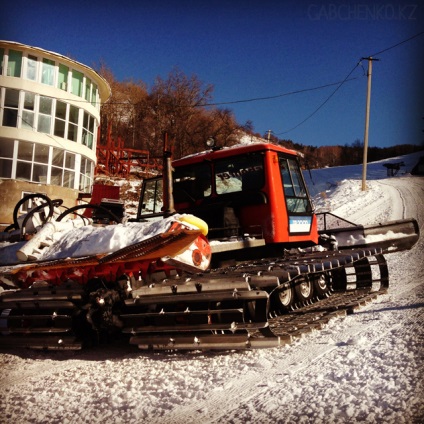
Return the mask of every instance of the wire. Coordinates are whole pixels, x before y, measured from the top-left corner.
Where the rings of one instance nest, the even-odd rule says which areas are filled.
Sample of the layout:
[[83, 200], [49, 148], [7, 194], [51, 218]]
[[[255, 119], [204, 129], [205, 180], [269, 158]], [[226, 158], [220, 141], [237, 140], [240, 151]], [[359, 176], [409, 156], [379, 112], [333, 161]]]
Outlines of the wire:
[[[302, 121], [298, 124], [286, 131], [282, 132], [276, 133], [276, 135], [280, 135], [285, 134], [297, 128], [308, 120], [320, 110], [333, 96], [348, 79], [354, 70], [360, 65], [362, 66], [361, 59], [359, 61], [347, 76], [340, 84], [320, 106], [316, 109]], [[373, 57], [384, 53], [403, 44], [424, 34], [424, 30], [420, 32], [404, 40], [371, 55], [369, 57]], [[363, 67], [362, 67], [364, 73], [365, 75], [365, 71]]]
[[[276, 95], [263, 97], [252, 98], [248, 99], [231, 101], [225, 102], [220, 102], [201, 104], [197, 106], [201, 107], [206, 106], [213, 106], [233, 104], [250, 102], [257, 101], [274, 99], [305, 92], [317, 90], [340, 84], [342, 82], [338, 82], [330, 83], [328, 84], [311, 88], [302, 89]], [[352, 78], [348, 80], [351, 81], [357, 78]], [[347, 81], [342, 81], [345, 82]]]
[[424, 34], [424, 31], [421, 31], [421, 32], [414, 35], [394, 45], [384, 49], [369, 56], [370, 57], [372, 57], [383, 54], [384, 53], [405, 43], [420, 36]]
[[341, 87], [345, 82], [349, 81], [349, 77], [360, 64], [360, 60], [353, 68], [345, 78], [338, 86], [327, 98], [323, 103], [319, 106], [309, 115], [302, 121], [290, 129], [283, 132], [277, 133], [274, 135], [280, 135], [285, 134], [297, 128], [308, 120], [318, 112], [335, 94]]
[[[271, 96], [261, 97], [246, 99], [224, 102], [220, 102], [204, 103], [193, 105], [176, 105], [175, 107], [186, 108], [184, 107], [192, 108], [212, 106], [216, 106], [234, 104], [252, 102], [256, 101], [269, 100], [302, 93], [306, 92], [319, 90], [325, 88], [333, 86], [342, 83], [339, 81], [337, 82], [331, 83], [315, 87], [302, 89], [275, 95]], [[104, 105], [124, 105], [134, 107], [136, 104], [129, 102], [108, 102]], [[352, 81], [358, 78], [352, 78], [342, 82]], [[81, 100], [82, 103], [85, 100]]]

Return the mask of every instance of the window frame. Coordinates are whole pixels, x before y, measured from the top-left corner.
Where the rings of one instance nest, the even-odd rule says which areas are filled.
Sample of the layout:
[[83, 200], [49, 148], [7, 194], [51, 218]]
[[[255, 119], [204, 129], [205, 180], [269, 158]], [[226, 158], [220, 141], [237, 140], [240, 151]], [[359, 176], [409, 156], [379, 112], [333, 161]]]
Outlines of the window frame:
[[[20, 50], [9, 49], [7, 55], [7, 63], [6, 76], [14, 77], [19, 78], [22, 76], [22, 68], [23, 56], [23, 52]], [[15, 62], [11, 62], [11, 56], [15, 56], [15, 52], [16, 53], [16, 57], [20, 57], [20, 59]], [[13, 70], [13, 73], [11, 69], [11, 63], [15, 64], [14, 65]]]

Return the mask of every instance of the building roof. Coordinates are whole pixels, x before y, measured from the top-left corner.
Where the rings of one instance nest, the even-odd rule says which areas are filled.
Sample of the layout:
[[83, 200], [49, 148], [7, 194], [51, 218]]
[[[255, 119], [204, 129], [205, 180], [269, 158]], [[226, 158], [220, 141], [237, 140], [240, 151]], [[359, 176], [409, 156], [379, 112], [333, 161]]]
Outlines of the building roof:
[[99, 74], [95, 70], [88, 66], [75, 60], [61, 54], [53, 52], [37, 47], [27, 45], [17, 42], [12, 41], [0, 40], [0, 46], [5, 46], [5, 47], [22, 49], [27, 50], [31, 50], [37, 52], [45, 57], [50, 57], [53, 59], [60, 59], [60, 62], [67, 63], [72, 67], [81, 71], [86, 74], [90, 76], [92, 80], [96, 81], [99, 91], [100, 98], [103, 104], [108, 100], [111, 95], [111, 89], [109, 83]]

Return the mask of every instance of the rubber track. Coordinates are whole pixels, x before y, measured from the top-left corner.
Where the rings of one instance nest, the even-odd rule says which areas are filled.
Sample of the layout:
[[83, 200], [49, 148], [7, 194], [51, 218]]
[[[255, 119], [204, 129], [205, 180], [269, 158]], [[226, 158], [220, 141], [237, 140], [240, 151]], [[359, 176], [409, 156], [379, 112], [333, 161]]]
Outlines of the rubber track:
[[386, 290], [371, 292], [368, 290], [355, 290], [350, 292], [342, 292], [334, 293], [325, 299], [320, 300], [316, 303], [306, 306], [301, 309], [269, 319], [270, 328], [274, 335], [279, 336], [281, 344], [288, 344], [300, 338], [309, 333], [323, 329], [330, 321], [352, 314], [374, 301], [379, 296], [387, 293]]
[[[288, 313], [268, 319], [268, 325], [262, 329], [250, 332], [249, 338], [258, 340], [269, 337], [274, 338], [279, 337], [281, 344], [289, 343], [305, 334], [322, 328], [331, 320], [338, 317], [345, 316], [375, 299], [378, 295], [386, 292], [387, 282], [383, 280], [379, 291], [373, 291], [373, 281], [366, 279], [367, 287], [354, 290], [335, 292], [323, 299], [314, 298], [310, 303]], [[252, 281], [252, 287], [255, 291], [255, 281], [265, 278], [265, 284], [271, 283], [278, 278], [280, 286], [291, 279], [296, 279], [301, 269], [305, 272], [327, 272], [327, 268], [322, 264], [335, 262], [335, 266], [331, 270], [344, 269], [346, 261], [349, 267], [352, 263], [349, 254], [338, 252], [330, 253], [325, 254], [318, 254], [308, 255], [302, 254], [285, 259], [259, 261], [255, 264], [242, 264], [236, 267], [214, 270], [198, 277], [192, 276], [194, 280], [206, 282], [212, 280]], [[353, 256], [358, 256], [359, 263], [366, 257], [368, 262], [381, 254], [377, 251], [368, 251], [366, 252], [355, 252]], [[16, 293], [18, 303], [24, 299], [19, 297], [27, 295], [31, 289]], [[387, 270], [385, 262], [380, 258], [378, 264], [382, 266], [383, 274]], [[59, 293], [50, 293], [50, 301], [58, 300]], [[58, 289], [59, 292], [63, 291], [64, 287]], [[44, 292], [43, 288], [37, 291]], [[52, 344], [57, 346], [56, 341]]]

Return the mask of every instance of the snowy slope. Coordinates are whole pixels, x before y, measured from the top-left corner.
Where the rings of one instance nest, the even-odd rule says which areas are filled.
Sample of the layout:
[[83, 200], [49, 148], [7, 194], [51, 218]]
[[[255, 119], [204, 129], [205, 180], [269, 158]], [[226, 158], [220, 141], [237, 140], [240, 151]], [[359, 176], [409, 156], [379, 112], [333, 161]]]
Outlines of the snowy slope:
[[[325, 329], [306, 336], [294, 344], [282, 348], [242, 352], [143, 353], [130, 346], [117, 346], [80, 352], [45, 353], [22, 350], [0, 350], [0, 415], [2, 423], [228, 423], [424, 423], [424, 350], [424, 286], [423, 255], [424, 241], [423, 236], [411, 251], [387, 255], [391, 277], [391, 287], [389, 293], [356, 313], [329, 323]], [[361, 192], [360, 176], [350, 174], [343, 168], [316, 171], [315, 184], [325, 188], [315, 193], [317, 207], [328, 209], [351, 220], [364, 224], [413, 216], [419, 221], [422, 235], [424, 220], [424, 178], [407, 175], [386, 179], [386, 169], [380, 164], [369, 165], [369, 174], [379, 177], [370, 178], [368, 191]], [[327, 192], [326, 182], [332, 182]]]

